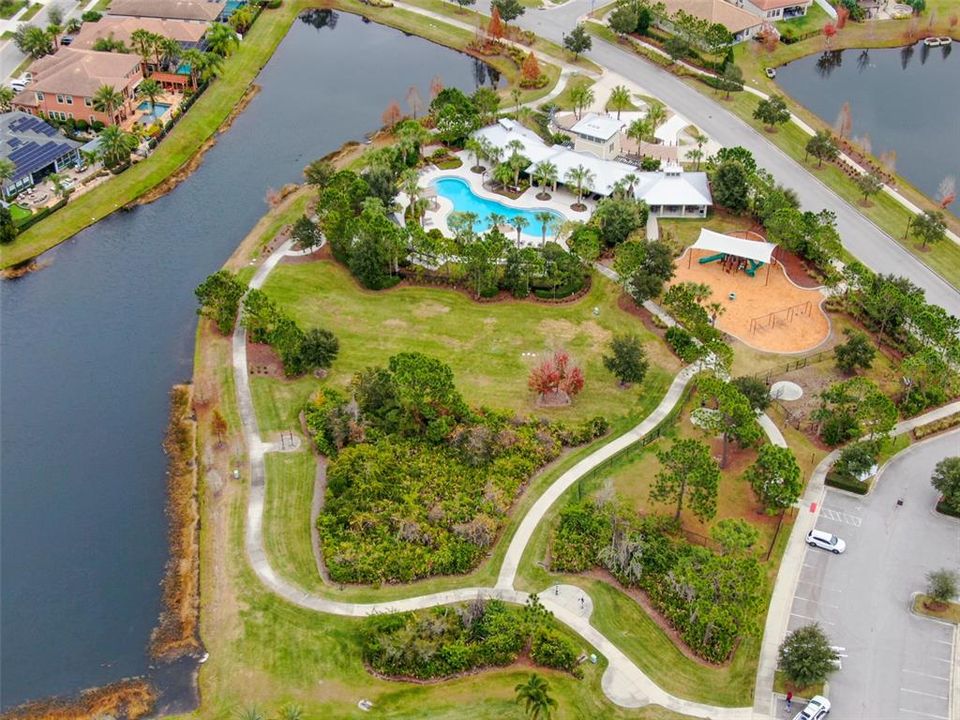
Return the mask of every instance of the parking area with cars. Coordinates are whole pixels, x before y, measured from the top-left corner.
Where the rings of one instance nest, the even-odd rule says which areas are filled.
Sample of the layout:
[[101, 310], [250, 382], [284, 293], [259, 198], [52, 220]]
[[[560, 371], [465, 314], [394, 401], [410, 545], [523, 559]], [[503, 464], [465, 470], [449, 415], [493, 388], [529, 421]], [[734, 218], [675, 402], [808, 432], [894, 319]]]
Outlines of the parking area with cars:
[[826, 543], [806, 549], [789, 619], [789, 630], [814, 622], [819, 623], [839, 652], [841, 668], [830, 679], [828, 696], [832, 705], [831, 718], [874, 720], [952, 720], [950, 698], [957, 627], [912, 614], [912, 594], [924, 588], [926, 572], [944, 567], [960, 570], [960, 522], [934, 513], [936, 492], [928, 482], [935, 463], [946, 456], [960, 454], [960, 435], [952, 434], [918, 447], [893, 462], [884, 470], [871, 494], [863, 497], [828, 489], [815, 529], [841, 538], [846, 544], [843, 553], [835, 554]]

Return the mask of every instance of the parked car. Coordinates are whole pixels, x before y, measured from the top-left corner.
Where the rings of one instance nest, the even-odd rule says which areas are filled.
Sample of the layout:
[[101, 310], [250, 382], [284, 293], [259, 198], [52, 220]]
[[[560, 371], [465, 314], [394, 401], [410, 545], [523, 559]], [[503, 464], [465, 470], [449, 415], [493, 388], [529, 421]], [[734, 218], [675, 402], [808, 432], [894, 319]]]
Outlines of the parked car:
[[795, 716], [794, 720], [821, 720], [829, 714], [831, 706], [829, 700], [825, 697], [818, 695], [812, 698], [801, 712]]
[[834, 535], [826, 532], [815, 529], [809, 532], [806, 539], [807, 543], [812, 547], [818, 547], [832, 552], [835, 554], [840, 554], [844, 552], [846, 547], [845, 541]]
[[67, 46], [71, 45], [74, 39], [74, 36], [64, 35], [60, 40], [60, 44], [63, 46]]
[[23, 81], [17, 80], [13, 80], [10, 84], [11, 89], [16, 93], [21, 93], [26, 89], [26, 85]]

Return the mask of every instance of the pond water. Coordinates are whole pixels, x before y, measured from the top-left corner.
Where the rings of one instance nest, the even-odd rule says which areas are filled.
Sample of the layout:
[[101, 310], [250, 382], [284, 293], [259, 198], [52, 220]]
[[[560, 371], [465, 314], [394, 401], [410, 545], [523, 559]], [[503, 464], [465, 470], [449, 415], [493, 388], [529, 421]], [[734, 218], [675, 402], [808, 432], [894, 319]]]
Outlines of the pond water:
[[377, 128], [390, 101], [403, 101], [411, 84], [428, 100], [432, 77], [471, 93], [478, 83], [491, 81], [489, 70], [469, 57], [349, 15], [317, 11], [295, 24], [259, 77], [262, 90], [209, 152], [198, 170], [174, 191], [151, 204], [108, 217], [42, 258], [50, 266], [19, 280], [0, 283], [0, 395], [0, 479], [0, 634], [0, 694], [3, 709], [32, 698], [71, 692], [147, 671], [145, 646], [159, 611], [159, 583], [167, 556], [165, 533], [165, 459], [160, 446], [167, 417], [170, 385], [190, 378], [196, 321], [193, 288], [224, 261], [266, 209], [266, 190], [299, 180], [305, 164]]
[[[939, 201], [940, 187], [946, 177], [960, 178], [960, 52], [954, 51], [953, 45], [931, 48], [920, 44], [899, 49], [843, 50], [805, 57], [777, 69], [777, 83], [791, 96], [831, 125], [835, 123], [845, 102], [850, 104], [853, 137], [868, 137], [875, 157], [891, 150], [896, 151], [896, 171], [935, 201]], [[949, 208], [956, 213], [960, 205], [955, 202]]]

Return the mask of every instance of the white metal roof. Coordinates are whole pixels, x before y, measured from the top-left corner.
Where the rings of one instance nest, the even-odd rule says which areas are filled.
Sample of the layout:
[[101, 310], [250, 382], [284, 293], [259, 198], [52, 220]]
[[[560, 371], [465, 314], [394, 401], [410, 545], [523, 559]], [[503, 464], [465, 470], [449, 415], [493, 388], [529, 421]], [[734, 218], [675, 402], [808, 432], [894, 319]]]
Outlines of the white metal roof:
[[777, 246], [770, 243], [733, 237], [706, 229], [701, 229], [698, 239], [691, 248], [709, 251], [720, 252], [769, 264], [773, 253]]
[[584, 135], [604, 141], [608, 140], [616, 135], [625, 126], [624, 122], [608, 115], [603, 115], [591, 112], [583, 116], [571, 129], [572, 132], [579, 135]]

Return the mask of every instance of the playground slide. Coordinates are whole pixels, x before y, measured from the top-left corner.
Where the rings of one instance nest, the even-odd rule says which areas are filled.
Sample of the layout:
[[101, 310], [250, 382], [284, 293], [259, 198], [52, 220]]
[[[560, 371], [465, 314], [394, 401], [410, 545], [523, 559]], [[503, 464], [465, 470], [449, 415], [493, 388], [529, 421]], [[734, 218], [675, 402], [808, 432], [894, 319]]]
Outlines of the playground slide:
[[749, 266], [745, 269], [745, 273], [750, 277], [754, 277], [758, 269], [763, 266], [763, 263], [759, 261], [754, 261], [749, 261]]
[[711, 262], [718, 261], [725, 259], [726, 255], [725, 253], [720, 253], [718, 254], [712, 255], [701, 258], [697, 261], [701, 264], [707, 264]]

